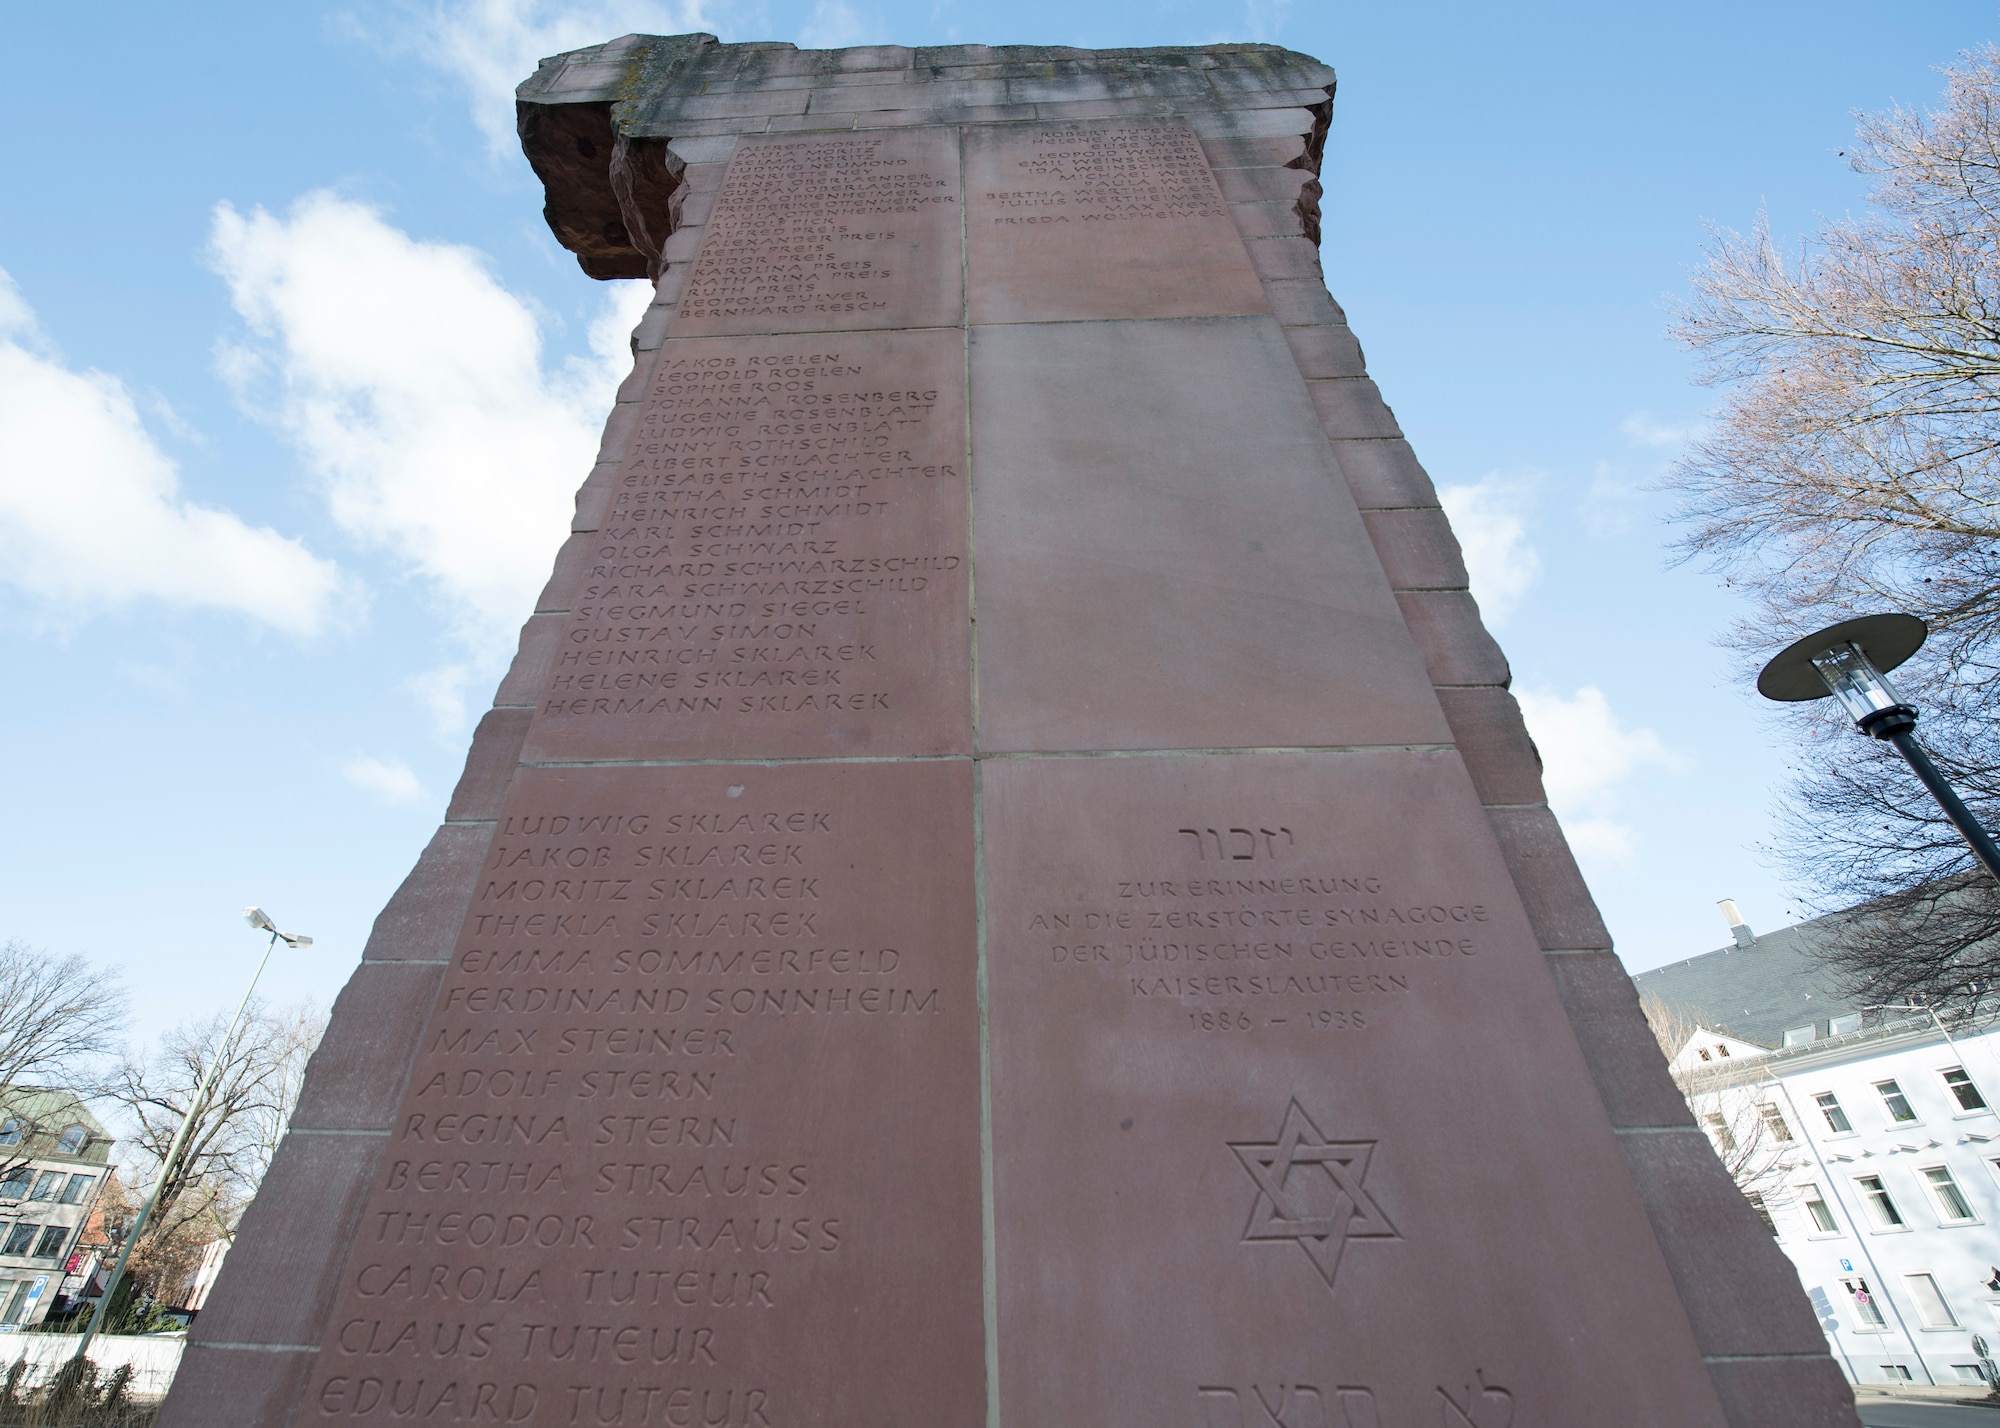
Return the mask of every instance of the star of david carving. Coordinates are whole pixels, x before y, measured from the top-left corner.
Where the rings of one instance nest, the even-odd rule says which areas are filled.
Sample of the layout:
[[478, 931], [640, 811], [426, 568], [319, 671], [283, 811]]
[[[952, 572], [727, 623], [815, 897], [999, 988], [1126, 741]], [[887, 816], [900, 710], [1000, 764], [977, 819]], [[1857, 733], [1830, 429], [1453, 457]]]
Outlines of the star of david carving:
[[1228, 1143], [1259, 1189], [1243, 1237], [1245, 1241], [1295, 1240], [1331, 1289], [1349, 1239], [1398, 1239], [1399, 1235], [1386, 1213], [1363, 1184], [1377, 1141], [1332, 1141], [1319, 1131], [1295, 1099], [1290, 1101], [1275, 1141], [1267, 1143]]

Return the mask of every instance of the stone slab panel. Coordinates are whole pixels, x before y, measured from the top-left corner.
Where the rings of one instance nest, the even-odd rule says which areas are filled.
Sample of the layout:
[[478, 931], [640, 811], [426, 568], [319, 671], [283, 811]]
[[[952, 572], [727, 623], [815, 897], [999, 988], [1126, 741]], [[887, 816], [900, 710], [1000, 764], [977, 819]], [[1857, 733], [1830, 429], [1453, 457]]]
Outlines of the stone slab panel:
[[1460, 546], [1441, 508], [1365, 512], [1363, 518], [1393, 589], [1465, 589], [1469, 581]]
[[516, 707], [488, 709], [475, 728], [464, 769], [455, 788], [446, 815], [449, 821], [483, 821], [495, 818], [521, 753], [532, 710]]
[[[1273, 279], [1264, 285], [1272, 309], [1285, 325], [1346, 325], [1345, 313], [1332, 298], [1321, 278], [1302, 279]], [[1294, 214], [1289, 221], [1289, 227], [1277, 228], [1267, 232], [1245, 232], [1248, 238], [1289, 236], [1299, 232], [1299, 221]], [[1248, 205], [1235, 205], [1239, 213], [1252, 207]]]
[[289, 1125], [298, 1130], [387, 1130], [444, 972], [440, 963], [374, 961], [358, 966], [336, 999], [328, 1030], [314, 1053]]
[[675, 336], [886, 329], [957, 324], [962, 311], [960, 174], [956, 131], [932, 127], [837, 137], [771, 136], [742, 139], [735, 150], [675, 321]]
[[223, 1349], [190, 1342], [176, 1370], [171, 1395], [154, 1421], [157, 1428], [214, 1428], [220, 1424], [254, 1424], [261, 1428], [277, 1428], [290, 1422], [303, 1393], [316, 1355], [312, 1350], [275, 1351], [255, 1349]]
[[1539, 753], [1529, 735], [1516, 700], [1508, 691], [1495, 685], [1438, 689], [1439, 700], [1481, 799], [1484, 804], [1538, 804], [1545, 801]]
[[1694, 1332], [1705, 1354], [1724, 1356], [1824, 1353], [1827, 1341], [1800, 1286], [1798, 1273], [1776, 1244], [1716, 1155], [1707, 1135], [1691, 1126], [1683, 1130], [1625, 1134], [1620, 1139], [1674, 1273]]
[[1614, 1126], [1693, 1129], [1692, 1113], [1672, 1080], [1657, 1041], [1642, 1012], [1631, 980], [1614, 952], [1563, 953], [1549, 957], [1549, 965], [1574, 1030]]
[[307, 1402], [331, 1394], [340, 1422], [391, 1423], [389, 1400], [357, 1410], [358, 1384], [371, 1377], [409, 1397], [484, 1391], [503, 1422], [758, 1425], [791, 1423], [978, 1424], [985, 1404], [981, 1267], [979, 1034], [971, 769], [967, 760], [521, 770], [356, 1232]]
[[[524, 624], [516, 655], [496, 691], [493, 707], [532, 707], [540, 697], [552, 674], [560, 647], [567, 605], [558, 609], [535, 614]], [[592, 548], [599, 544], [594, 538], [584, 537], [585, 543]]]
[[[1364, 510], [1428, 507], [1437, 506], [1436, 489], [1406, 440], [1354, 439], [1334, 442], [1335, 457], [1359, 506]], [[1293, 340], [1302, 334], [1338, 332], [1345, 329], [1291, 328], [1285, 330]]]
[[974, 324], [1096, 319], [1256, 314], [1270, 309], [1200, 145], [1184, 120], [1160, 118], [1075, 121], [986, 127], [966, 130], [966, 246]]
[[1440, 686], [1491, 684], [1505, 686], [1511, 678], [1506, 658], [1481, 621], [1475, 599], [1466, 591], [1399, 591], [1396, 596], [1411, 635], [1424, 655], [1433, 682]]
[[1611, 948], [1610, 938], [1553, 812], [1544, 805], [1490, 807], [1487, 812], [1520, 896], [1545, 950], [1595, 950]]
[[1709, 1365], [1732, 1428], [1859, 1428], [1853, 1391], [1830, 1355], [1808, 1357], [1722, 1361]]
[[969, 752], [971, 732], [968, 545], [964, 467], [964, 347], [960, 330], [668, 340], [590, 564], [579, 567], [573, 602], [523, 752], [529, 762], [584, 759], [926, 755]]
[[319, 1344], [385, 1138], [375, 1134], [303, 1133], [294, 1131], [284, 1138], [256, 1197], [244, 1214], [232, 1252], [225, 1260], [209, 1300], [191, 1333], [193, 1342], [310, 1345]]
[[1626, 1166], [1465, 774], [1453, 752], [989, 760], [982, 767], [1002, 1421], [1032, 1424], [1154, 1425], [1355, 1424], [1516, 1423], [1573, 1427], [1720, 1425], [1723, 1417]]
[[449, 956], [472, 892], [473, 879], [484, 858], [493, 833], [491, 823], [446, 823], [432, 836], [414, 867], [375, 920], [363, 952], [364, 961], [442, 961]]
[[[1313, 399], [1330, 437], [1347, 439], [1366, 438], [1396, 438], [1402, 435], [1376, 384], [1368, 377], [1317, 381], [1309, 383]], [[1275, 284], [1280, 288], [1293, 285]]]
[[1344, 326], [1286, 327], [1286, 336], [1303, 375], [1309, 379], [1355, 377], [1366, 375], [1365, 360], [1359, 344], [1350, 330]]
[[1269, 317], [976, 327], [972, 354], [981, 744], [987, 750], [1279, 747], [1446, 741], [1450, 734], [1278, 327]]

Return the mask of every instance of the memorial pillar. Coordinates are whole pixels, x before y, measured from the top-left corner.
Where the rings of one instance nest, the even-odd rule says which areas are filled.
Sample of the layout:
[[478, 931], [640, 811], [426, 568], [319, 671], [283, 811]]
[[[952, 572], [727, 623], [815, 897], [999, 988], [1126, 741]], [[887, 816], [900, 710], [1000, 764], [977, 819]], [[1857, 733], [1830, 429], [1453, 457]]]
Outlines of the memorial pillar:
[[313, 1066], [293, 1129], [200, 1321], [162, 1425], [469, 1422], [788, 1428], [798, 1424], [1396, 1428], [1406, 1424], [1852, 1424], [1851, 1400], [1789, 1270], [1687, 1116], [1543, 798], [1535, 759], [1446, 522], [1321, 279], [1316, 249], [1331, 71], [1279, 48], [839, 50], [633, 36], [548, 61], [521, 90], [522, 135], [558, 235], [595, 277], [652, 277], [657, 293], [574, 524], [438, 836], [382, 919]]

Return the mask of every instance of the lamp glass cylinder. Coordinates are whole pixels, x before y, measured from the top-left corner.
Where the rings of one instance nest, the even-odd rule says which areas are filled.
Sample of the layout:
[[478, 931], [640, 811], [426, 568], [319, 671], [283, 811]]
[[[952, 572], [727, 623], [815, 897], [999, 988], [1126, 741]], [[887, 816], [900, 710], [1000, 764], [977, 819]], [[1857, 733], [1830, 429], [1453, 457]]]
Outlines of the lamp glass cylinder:
[[1872, 715], [1903, 705], [1903, 700], [1857, 644], [1845, 642], [1812, 657], [1812, 662], [1829, 689], [1850, 717], [1858, 724]]

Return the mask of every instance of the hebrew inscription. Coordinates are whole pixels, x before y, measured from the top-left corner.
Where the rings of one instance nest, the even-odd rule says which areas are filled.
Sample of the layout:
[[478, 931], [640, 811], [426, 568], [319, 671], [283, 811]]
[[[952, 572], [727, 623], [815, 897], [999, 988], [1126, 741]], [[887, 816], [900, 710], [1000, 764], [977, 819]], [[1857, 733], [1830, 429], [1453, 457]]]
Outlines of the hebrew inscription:
[[[963, 764], [522, 771], [500, 820], [361, 1223], [311, 1397], [322, 1420], [783, 1427], [822, 1421], [801, 1365], [819, 1356], [902, 1384], [934, 1410], [887, 1422], [965, 1421], [980, 1392], [977, 1043], [970, 919], [969, 776]], [[933, 1292], [854, 1313], [903, 1273], [949, 1275]]]
[[933, 128], [835, 137], [744, 138], [736, 147], [674, 321], [677, 336], [949, 326], [961, 320], [960, 195], [956, 133]]
[[1250, 1384], [1246, 1390], [1226, 1385], [1197, 1388], [1201, 1428], [1398, 1428], [1399, 1423], [1424, 1428], [1512, 1428], [1515, 1398], [1509, 1390], [1488, 1381], [1481, 1370], [1475, 1370], [1472, 1383], [1437, 1387], [1433, 1405], [1437, 1414], [1400, 1418], [1385, 1412], [1372, 1387], [1345, 1383], [1327, 1389], [1304, 1383]]
[[565, 630], [529, 737], [530, 758], [926, 753], [963, 752], [970, 736], [967, 544], [961, 342], [954, 332], [669, 341], [662, 352], [592, 559], [574, 583]]
[[[1452, 750], [991, 759], [981, 767], [1001, 1403], [1027, 1423], [1190, 1423], [1202, 1428], [1511, 1428], [1511, 1423], [1624, 1423], [1636, 1397], [1659, 1423], [1713, 1423], [1705, 1380], [1669, 1367], [1652, 1349], [1664, 1276], [1637, 1197], [1607, 1197], [1624, 1163], [1470, 783]], [[1619, 1362], [1615, 1385], [1591, 1367], [1603, 1356]], [[1046, 1253], [1050, 1226], [1061, 1226], [1063, 1255]]]
[[1184, 120], [1163, 117], [983, 127], [967, 133], [967, 247], [972, 280], [971, 312], [974, 323], [1056, 319], [1230, 315], [1268, 312], [1262, 289], [1196, 135]]

